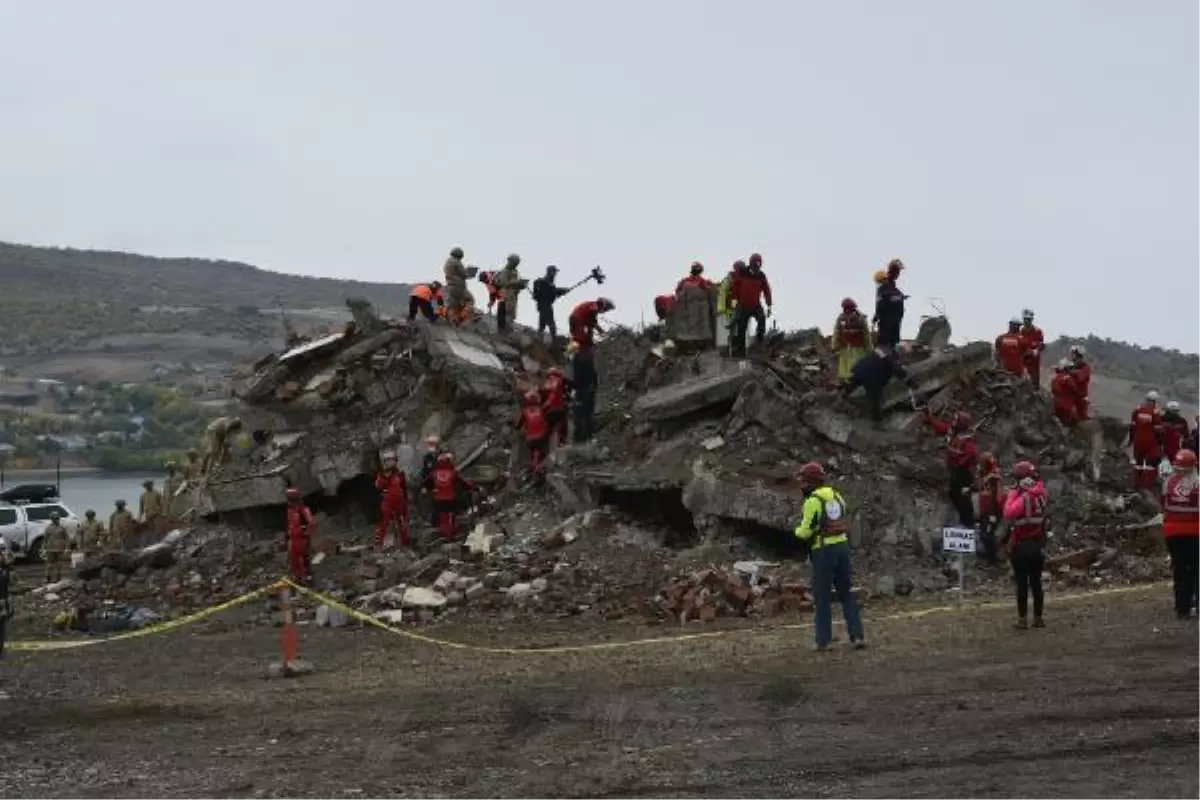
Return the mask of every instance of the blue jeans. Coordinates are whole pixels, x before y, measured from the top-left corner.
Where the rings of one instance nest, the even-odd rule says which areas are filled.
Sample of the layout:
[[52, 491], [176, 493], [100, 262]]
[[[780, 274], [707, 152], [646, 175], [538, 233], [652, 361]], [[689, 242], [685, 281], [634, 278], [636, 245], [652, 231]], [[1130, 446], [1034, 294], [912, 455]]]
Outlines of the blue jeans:
[[835, 591], [842, 608], [850, 641], [863, 640], [864, 636], [862, 624], [857, 604], [851, 593], [852, 578], [850, 549], [847, 543], [824, 546], [812, 552], [816, 642], [818, 646], [828, 645], [832, 639], [831, 600], [831, 590]]

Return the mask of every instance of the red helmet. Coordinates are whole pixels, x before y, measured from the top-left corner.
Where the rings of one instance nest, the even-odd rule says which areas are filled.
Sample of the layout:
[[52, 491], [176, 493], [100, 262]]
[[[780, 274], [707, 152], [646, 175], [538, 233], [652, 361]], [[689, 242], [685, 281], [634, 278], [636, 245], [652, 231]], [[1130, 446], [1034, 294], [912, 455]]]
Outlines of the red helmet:
[[807, 483], [815, 483], [823, 481], [826, 476], [823, 466], [818, 462], [807, 462], [799, 469], [799, 476], [802, 482]]
[[1194, 469], [1197, 465], [1197, 454], [1191, 450], [1186, 448], [1178, 451], [1173, 462], [1174, 467], [1181, 469]]
[[749, 258], [749, 265], [753, 267], [761, 267], [763, 260], [761, 254], [757, 253], [753, 253]]
[[540, 397], [538, 391], [531, 390], [524, 393], [522, 400], [525, 405], [537, 405], [540, 401]]
[[555, 365], [548, 370], [547, 374], [553, 376], [563, 376], [563, 370]]
[[693, 261], [690, 267], [690, 275], [701, 275], [704, 271], [704, 267], [702, 263], [698, 261]]
[[856, 301], [852, 298], [846, 297], [841, 302], [841, 306], [843, 310], [847, 312], [852, 311], [857, 309]]
[[979, 458], [981, 466], [990, 467], [996, 464], [997, 460], [994, 454], [990, 451], [984, 451]]
[[971, 415], [966, 411], [959, 411], [955, 416], [953, 422], [955, 429], [962, 430], [969, 428], [972, 422]]
[[289, 502], [298, 502], [301, 498], [300, 491], [294, 487], [288, 487], [285, 492], [286, 498]]
[[1019, 480], [1023, 479], [1036, 477], [1037, 470], [1034, 464], [1028, 461], [1020, 461], [1013, 465], [1012, 470], [1013, 477]]
[[745, 261], [739, 259], [734, 262], [732, 268], [734, 272], [742, 272], [746, 270], [747, 266]]
[[452, 464], [453, 462], [453, 457], [451, 453], [447, 452], [443, 452], [438, 455], [437, 459], [437, 463], [445, 465]]

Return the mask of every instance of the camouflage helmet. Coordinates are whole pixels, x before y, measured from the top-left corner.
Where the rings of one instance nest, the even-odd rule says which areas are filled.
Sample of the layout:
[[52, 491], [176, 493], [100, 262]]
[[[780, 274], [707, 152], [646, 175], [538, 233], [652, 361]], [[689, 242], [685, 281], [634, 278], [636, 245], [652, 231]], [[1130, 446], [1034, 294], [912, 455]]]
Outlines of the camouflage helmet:
[[194, 448], [192, 448], [187, 451], [186, 456], [190, 459], [194, 459], [199, 457], [199, 452]]
[[508, 266], [514, 267], [520, 264], [521, 259], [518, 254], [513, 253], [508, 255], [506, 262]]
[[60, 518], [60, 512], [56, 510], [51, 511], [49, 517], [51, 521], [57, 522]]
[[96, 513], [94, 509], [89, 509], [85, 511], [85, 517], [90, 519], [95, 517]]
[[154, 483], [152, 479], [147, 479], [142, 482], [143, 487], [148, 490], [153, 489]]
[[461, 259], [464, 255], [463, 248], [456, 246], [451, 249], [450, 254], [451, 257]]
[[122, 499], [116, 499], [115, 502], [115, 506], [119, 509], [123, 509], [126, 505], [126, 501]]

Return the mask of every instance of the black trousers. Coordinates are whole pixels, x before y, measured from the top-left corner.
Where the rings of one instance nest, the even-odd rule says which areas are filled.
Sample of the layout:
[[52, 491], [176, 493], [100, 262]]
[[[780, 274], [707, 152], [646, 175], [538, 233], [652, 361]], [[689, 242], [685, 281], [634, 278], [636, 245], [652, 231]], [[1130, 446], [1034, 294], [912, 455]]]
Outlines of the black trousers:
[[1180, 615], [1189, 614], [1198, 590], [1198, 560], [1200, 560], [1200, 538], [1192, 537], [1173, 536], [1165, 539], [1171, 561], [1176, 612]]
[[1017, 607], [1019, 618], [1026, 619], [1028, 610], [1028, 596], [1032, 593], [1033, 603], [1033, 611], [1035, 618], [1040, 618], [1043, 612], [1044, 596], [1041, 576], [1045, 561], [1042, 542], [1035, 540], [1024, 540], [1016, 544], [1010, 558], [1016, 583]]
[[431, 301], [423, 300], [415, 296], [411, 296], [410, 300], [408, 318], [410, 322], [415, 320], [418, 314], [423, 314], [428, 321], [434, 322], [436, 318], [432, 303]]
[[538, 333], [540, 337], [543, 332], [548, 329], [552, 339], [557, 338], [557, 329], [553, 306], [538, 306]]
[[900, 341], [900, 335], [902, 318], [882, 318], [878, 320], [878, 326], [877, 343], [882, 345], [893, 346], [897, 345]]
[[592, 436], [596, 394], [598, 387], [598, 378], [592, 353], [576, 355], [573, 361], [573, 378], [576, 398], [574, 420], [574, 441], [578, 443], [589, 441]]
[[979, 520], [979, 530], [984, 552], [984, 556], [989, 565], [995, 565], [997, 561], [997, 555], [996, 530], [998, 526], [998, 516], [993, 513], [984, 513]]
[[762, 344], [765, 336], [765, 311], [760, 307], [753, 309], [746, 309], [740, 306], [735, 309], [731, 339], [732, 356], [743, 357], [746, 353], [746, 341], [750, 319], [756, 320], [756, 327], [755, 340], [757, 344]]
[[501, 300], [497, 306], [497, 329], [500, 331], [506, 331], [508, 328], [508, 306], [506, 300]]
[[843, 395], [847, 397], [856, 389], [861, 386], [864, 390], [866, 396], [870, 418], [876, 422], [881, 422], [883, 418], [882, 407], [882, 400], [883, 386], [863, 383], [852, 375], [842, 389]]
[[[973, 528], [975, 524], [974, 510], [970, 491], [972, 480], [969, 471], [961, 468], [952, 468], [949, 475], [948, 494], [951, 503], [957, 512], [960, 526], [967, 528]], [[967, 489], [966, 493], [962, 489]]]

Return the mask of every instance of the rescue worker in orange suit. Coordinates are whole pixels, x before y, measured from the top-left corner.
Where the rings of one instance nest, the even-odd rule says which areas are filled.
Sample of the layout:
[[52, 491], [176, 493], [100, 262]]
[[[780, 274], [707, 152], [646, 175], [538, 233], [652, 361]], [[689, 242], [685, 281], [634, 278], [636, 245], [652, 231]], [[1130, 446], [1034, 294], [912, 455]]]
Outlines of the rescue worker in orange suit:
[[1069, 350], [1070, 369], [1078, 387], [1076, 419], [1082, 421], [1089, 419], [1089, 396], [1091, 372], [1091, 368], [1086, 359], [1086, 355], [1083, 347], [1078, 345], [1072, 345]]
[[844, 382], [849, 379], [853, 366], [871, 350], [871, 337], [867, 318], [859, 311], [855, 300], [847, 297], [841, 301], [842, 312], [835, 320], [832, 337], [832, 349], [838, 356], [838, 364], [837, 373], [839, 381]]
[[540, 388], [541, 398], [549, 429], [550, 443], [554, 448], [566, 442], [568, 437], [568, 427], [567, 412], [571, 391], [571, 385], [559, 367], [551, 367]]
[[383, 549], [389, 528], [394, 523], [396, 529], [395, 546], [401, 548], [409, 548], [409, 532], [407, 478], [404, 472], [398, 469], [395, 453], [385, 453], [382, 459], [382, 470], [376, 475], [375, 487], [380, 493], [380, 519], [376, 531], [375, 545], [377, 549]]
[[1023, 357], [1026, 373], [1035, 389], [1040, 389], [1040, 378], [1041, 356], [1045, 348], [1043, 331], [1034, 324], [1034, 312], [1028, 308], [1023, 310], [1020, 331], [1024, 353]]
[[1079, 384], [1076, 374], [1070, 367], [1070, 362], [1066, 359], [1062, 359], [1056, 365], [1050, 387], [1054, 412], [1059, 421], [1066, 425], [1074, 425], [1078, 420], [1079, 398]]
[[438, 315], [444, 316], [445, 300], [441, 282], [434, 281], [430, 283], [414, 286], [410, 293], [408, 321], [413, 322], [419, 313], [425, 317], [431, 323], [436, 321]]
[[885, 280], [879, 283], [876, 293], [876, 306], [872, 321], [877, 327], [876, 343], [895, 347], [901, 340], [901, 331], [904, 312], [904, 303], [907, 297], [897, 286], [897, 281], [905, 265], [898, 259], [893, 259], [889, 264], [886, 271]]
[[602, 331], [599, 324], [599, 314], [615, 310], [615, 304], [607, 298], [599, 298], [593, 301], [586, 301], [576, 306], [569, 318], [571, 342], [570, 347], [574, 352], [572, 364], [574, 389], [576, 396], [574, 428], [574, 439], [576, 443], [588, 442], [593, 434], [593, 422], [598, 381], [594, 358], [595, 334]]
[[1181, 407], [1180, 402], [1172, 400], [1166, 404], [1166, 409], [1162, 417], [1162, 431], [1163, 449], [1165, 457], [1173, 463], [1177, 454], [1188, 442], [1190, 433], [1188, 424], [1180, 413]]
[[706, 290], [710, 289], [712, 285], [707, 279], [703, 277], [704, 268], [701, 262], [696, 261], [691, 264], [690, 268], [689, 275], [681, 279], [677, 284], [675, 292], [677, 296], [690, 287], [695, 287]]
[[1188, 449], [1181, 449], [1176, 455], [1173, 465], [1174, 471], [1165, 482], [1161, 500], [1163, 511], [1163, 532], [1172, 567], [1175, 612], [1179, 620], [1189, 619], [1191, 609], [1196, 601], [1200, 578], [1200, 500], [1200, 479], [1197, 475], [1197, 453]]
[[1025, 374], [1024, 345], [1020, 332], [1021, 321], [1015, 318], [1010, 320], [1008, 331], [998, 336], [995, 342], [995, 358], [998, 364], [1006, 371], [1014, 375], [1021, 376]]
[[1033, 595], [1033, 628], [1044, 627], [1043, 616], [1044, 596], [1041, 577], [1045, 562], [1044, 549], [1046, 531], [1048, 496], [1033, 464], [1025, 460], [1013, 465], [1013, 475], [1018, 484], [1009, 490], [1005, 499], [1003, 515], [1007, 526], [1006, 543], [1016, 582], [1018, 619], [1015, 628], [1027, 629], [1028, 596]]
[[985, 559], [990, 566], [995, 566], [998, 561], [995, 535], [1002, 512], [1003, 499], [1001, 485], [1002, 477], [999, 463], [993, 453], [989, 451], [981, 454], [978, 463], [979, 525], [980, 536], [983, 546]]
[[[756, 320], [755, 343], [760, 345], [765, 338], [766, 318], [771, 315], [773, 302], [770, 284], [762, 268], [762, 255], [755, 253], [750, 256], [746, 269], [734, 277], [729, 291], [735, 306], [731, 345], [731, 356], [740, 358], [746, 356], [746, 340], [750, 319]], [[764, 300], [766, 304], [765, 314], [762, 304]]]
[[298, 583], [305, 583], [309, 580], [311, 572], [311, 541], [315, 533], [315, 520], [310, 510], [302, 501], [301, 495], [298, 489], [291, 487], [286, 490], [287, 508], [286, 506], [287, 546], [290, 579]]
[[926, 409], [926, 420], [938, 435], [947, 435], [945, 461], [948, 472], [948, 496], [959, 517], [959, 524], [965, 528], [974, 528], [975, 524], [973, 504], [971, 495], [974, 482], [974, 475], [978, 454], [978, 450], [971, 427], [971, 416], [965, 411], [959, 411], [949, 423], [934, 416]]
[[1135, 408], [1131, 415], [1127, 442], [1132, 445], [1132, 456], [1134, 471], [1134, 489], [1155, 489], [1159, 464], [1162, 458], [1162, 411], [1157, 407], [1158, 393], [1152, 390], [1145, 395], [1145, 401]]
[[471, 491], [476, 487], [470, 482], [465, 480], [454, 465], [452, 454], [443, 451], [437, 457], [436, 465], [426, 480], [426, 487], [431, 491], [437, 515], [437, 527], [444, 540], [452, 541], [457, 533], [457, 523], [456, 516], [460, 503], [460, 492]]
[[530, 468], [535, 474], [541, 471], [547, 452], [550, 429], [539, 392], [532, 389], [523, 395], [521, 408], [514, 423], [516, 429], [523, 432], [530, 457]]
[[491, 270], [481, 270], [478, 275], [478, 279], [486, 288], [488, 296], [487, 310], [489, 314], [493, 313], [496, 305], [502, 298], [502, 293], [495, 282], [497, 271]]
[[665, 322], [670, 315], [675, 303], [676, 297], [673, 295], [659, 295], [654, 298], [654, 308], [657, 319], [661, 322]]

